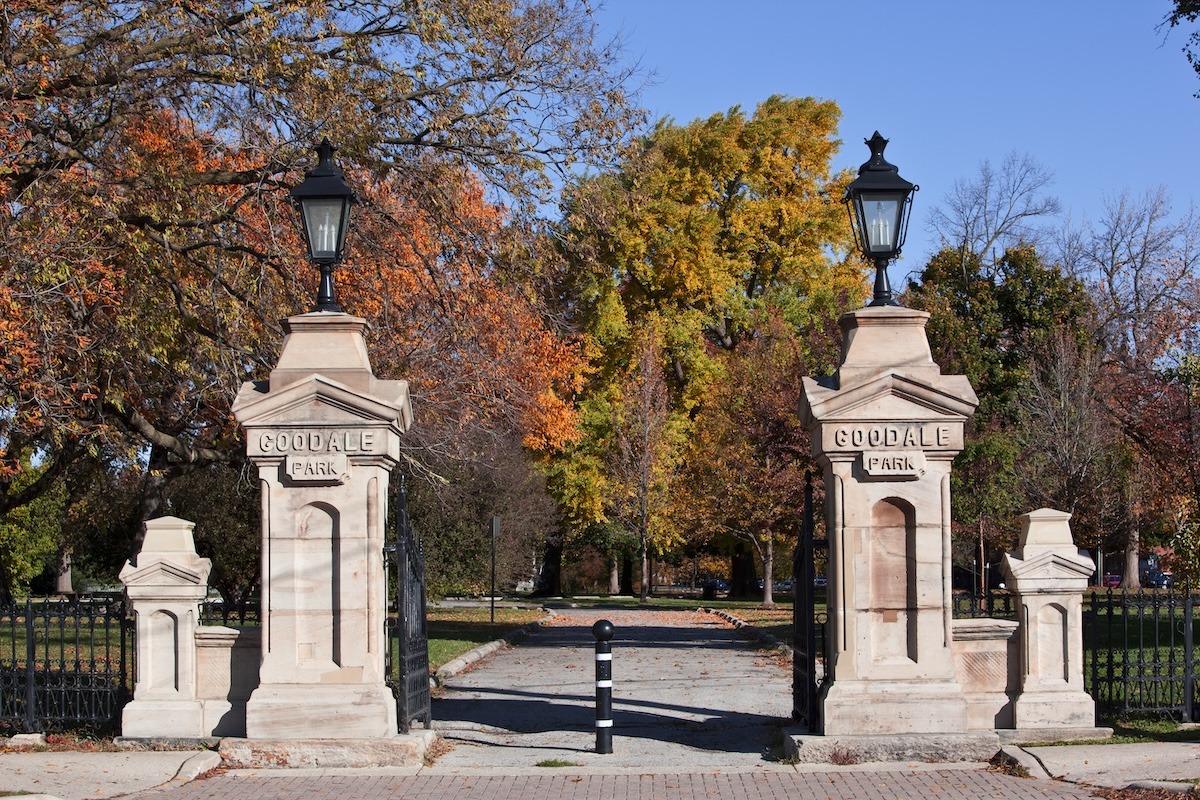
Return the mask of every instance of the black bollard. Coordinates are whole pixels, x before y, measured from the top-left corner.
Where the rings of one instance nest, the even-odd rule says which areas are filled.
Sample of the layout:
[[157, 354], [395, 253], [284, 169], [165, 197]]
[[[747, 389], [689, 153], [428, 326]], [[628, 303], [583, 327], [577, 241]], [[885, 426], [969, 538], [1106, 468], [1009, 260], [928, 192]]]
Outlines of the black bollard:
[[611, 640], [614, 634], [614, 627], [609, 620], [599, 620], [591, 628], [596, 641], [595, 649], [596, 667], [596, 752], [602, 754], [612, 754], [612, 667]]

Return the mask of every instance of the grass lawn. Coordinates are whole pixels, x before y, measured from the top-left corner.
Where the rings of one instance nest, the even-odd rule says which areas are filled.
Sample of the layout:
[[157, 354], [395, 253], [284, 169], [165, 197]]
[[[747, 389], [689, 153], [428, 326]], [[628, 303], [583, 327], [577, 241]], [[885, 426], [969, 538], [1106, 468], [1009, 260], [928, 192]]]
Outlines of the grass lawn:
[[[430, 606], [427, 610], [430, 670], [435, 670], [446, 663], [483, 644], [500, 638], [511, 631], [543, 617], [544, 613], [537, 609], [496, 608], [496, 623], [490, 622], [490, 607], [444, 607]], [[791, 642], [792, 608], [790, 604], [767, 608], [751, 601], [701, 601], [695, 598], [651, 598], [649, 608], [695, 609], [702, 606], [722, 609], [751, 625], [763, 629], [783, 642]], [[565, 598], [562, 602], [582, 607], [621, 607], [636, 608], [640, 606], [637, 597], [616, 596], [612, 597]]]
[[508, 633], [543, 617], [543, 611], [535, 609], [495, 608], [495, 623], [491, 622], [491, 612], [489, 607], [452, 608], [430, 606], [427, 611], [427, 623], [430, 669], [434, 670], [457, 657], [481, 645], [500, 638]]

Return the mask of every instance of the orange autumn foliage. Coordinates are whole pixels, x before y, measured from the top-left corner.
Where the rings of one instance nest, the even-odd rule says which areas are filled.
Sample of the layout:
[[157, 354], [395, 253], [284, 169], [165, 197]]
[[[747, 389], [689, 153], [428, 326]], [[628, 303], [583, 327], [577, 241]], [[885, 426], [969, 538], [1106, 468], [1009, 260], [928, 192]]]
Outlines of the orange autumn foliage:
[[[265, 166], [166, 111], [136, 120], [120, 136], [122, 174], [104, 175], [76, 164], [55, 181], [34, 185], [8, 204], [0, 224], [5, 249], [0, 262], [0, 361], [7, 414], [0, 418], [0, 470], [16, 471], [23, 449], [65, 444], [113, 448], [132, 457], [149, 442], [166, 447], [183, 460], [234, 458], [241, 452], [228, 403], [243, 380], [266, 375], [280, 341], [279, 319], [308, 310], [317, 274], [304, 260], [296, 219], [285, 192], [300, 176], [281, 174], [255, 185], [197, 184], [186, 177], [218, 170], [261, 169]], [[453, 452], [455, 432], [471, 427], [519, 431], [530, 448], [554, 449], [575, 435], [570, 395], [577, 387], [579, 359], [575, 345], [558, 335], [517, 287], [508, 286], [489, 258], [504, 232], [502, 210], [486, 202], [481, 186], [465, 171], [446, 170], [441, 206], [412, 202], [401, 179], [374, 179], [365, 171], [349, 170], [362, 198], [347, 260], [337, 273], [341, 304], [374, 324], [370, 346], [377, 373], [411, 380], [423, 441]]]

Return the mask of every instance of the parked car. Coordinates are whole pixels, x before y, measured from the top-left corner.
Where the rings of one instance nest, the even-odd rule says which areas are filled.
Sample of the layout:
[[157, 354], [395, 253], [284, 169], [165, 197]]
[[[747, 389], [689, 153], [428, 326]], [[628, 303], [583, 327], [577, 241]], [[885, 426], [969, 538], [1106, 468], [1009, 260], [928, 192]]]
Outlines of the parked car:
[[1161, 570], [1151, 570], [1146, 575], [1143, 581], [1144, 588], [1171, 588], [1174, 577], [1169, 573], [1162, 572]]
[[824, 575], [819, 575], [814, 577], [814, 587], [819, 588], [823, 588], [827, 587], [827, 579]]
[[1117, 574], [1104, 574], [1102, 581], [1102, 586], [1106, 588], [1116, 588], [1120, 587], [1122, 580], [1122, 576]]

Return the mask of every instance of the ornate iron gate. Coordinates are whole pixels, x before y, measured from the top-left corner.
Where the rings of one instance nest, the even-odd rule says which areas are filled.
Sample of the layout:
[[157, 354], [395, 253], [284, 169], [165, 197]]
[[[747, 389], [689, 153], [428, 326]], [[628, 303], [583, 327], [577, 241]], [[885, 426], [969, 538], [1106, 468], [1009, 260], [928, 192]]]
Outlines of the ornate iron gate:
[[396, 697], [398, 722], [401, 732], [408, 733], [415, 721], [423, 722], [426, 729], [432, 726], [429, 681], [424, 557], [408, 516], [404, 479], [401, 475], [393, 501], [393, 517], [395, 521], [395, 540], [385, 546], [385, 571], [394, 585], [388, 596], [393, 599], [385, 625], [388, 635], [386, 657], [388, 680]]
[[[819, 693], [824, 681], [830, 679], [828, 658], [822, 658], [822, 667], [818, 668], [818, 654], [823, 652], [825, 647], [824, 624], [827, 614], [818, 614], [816, 609], [817, 593], [814, 555], [817, 548], [826, 546], [827, 542], [814, 541], [813, 491], [812, 476], [808, 473], [804, 493], [804, 506], [800, 540], [796, 547], [793, 562], [793, 716], [801, 726], [814, 733], [820, 732], [818, 701]], [[827, 671], [822, 677], [821, 668]]]
[[84, 727], [103, 728], [118, 724], [121, 710], [130, 697], [127, 680], [132, 662], [132, 627], [127, 617], [123, 594], [87, 596], [71, 600], [32, 599], [0, 607], [0, 728], [32, 732]]

